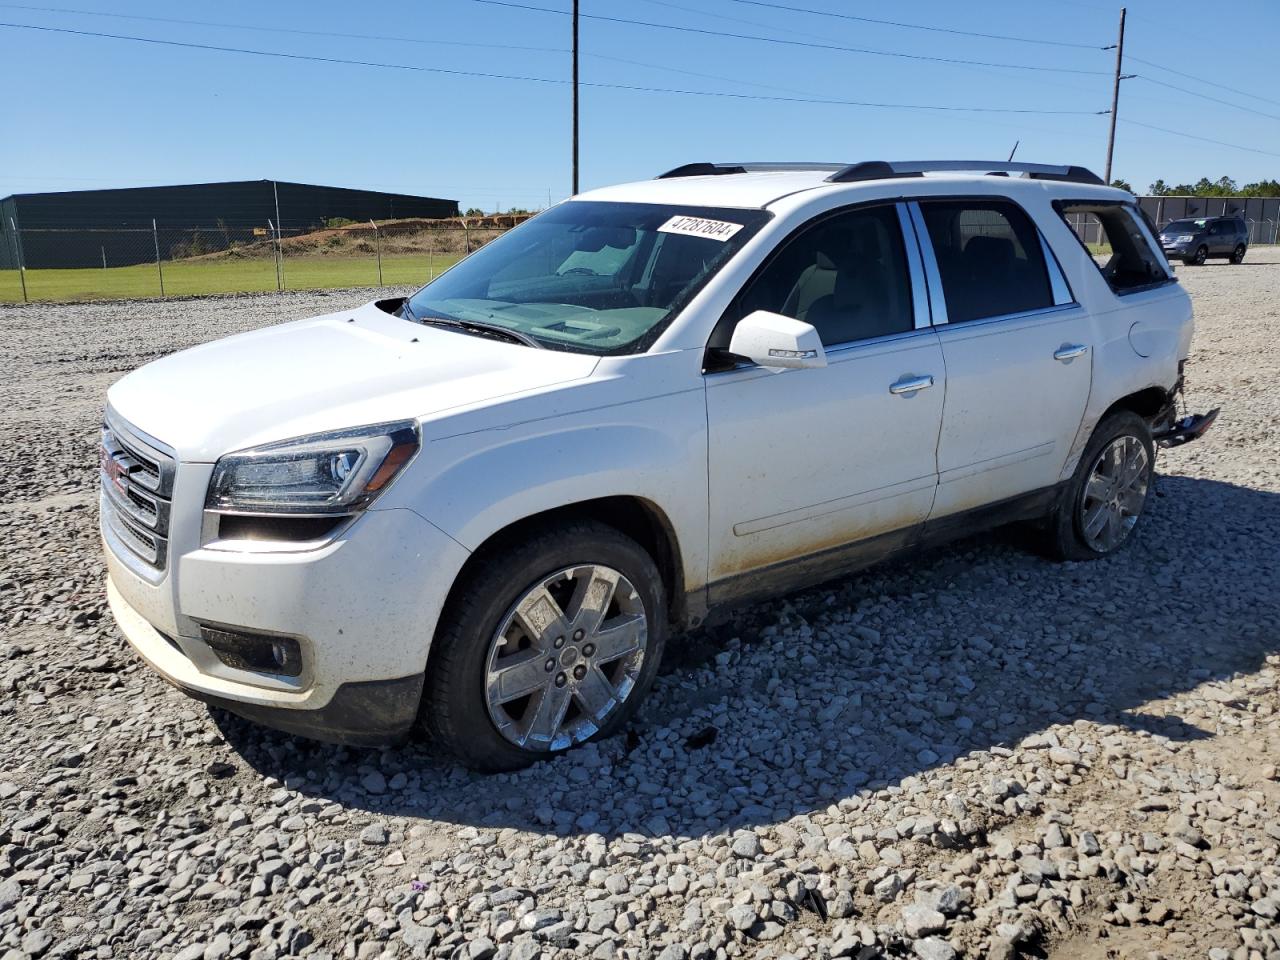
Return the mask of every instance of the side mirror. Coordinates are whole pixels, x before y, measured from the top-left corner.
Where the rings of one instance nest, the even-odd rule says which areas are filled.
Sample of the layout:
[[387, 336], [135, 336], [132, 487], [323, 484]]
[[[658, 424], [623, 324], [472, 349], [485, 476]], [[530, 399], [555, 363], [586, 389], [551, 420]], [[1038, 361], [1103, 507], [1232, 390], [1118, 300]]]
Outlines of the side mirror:
[[812, 325], [786, 316], [759, 309], [740, 320], [732, 335], [728, 352], [748, 359], [762, 367], [778, 369], [787, 368], [796, 369], [819, 368], [827, 366], [823, 345], [816, 330]]

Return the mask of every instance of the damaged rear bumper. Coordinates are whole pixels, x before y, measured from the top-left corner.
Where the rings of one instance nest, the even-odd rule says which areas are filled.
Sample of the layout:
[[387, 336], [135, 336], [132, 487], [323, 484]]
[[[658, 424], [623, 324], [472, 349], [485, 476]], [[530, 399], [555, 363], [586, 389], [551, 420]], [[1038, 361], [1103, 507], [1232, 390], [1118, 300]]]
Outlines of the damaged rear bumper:
[[1153, 434], [1153, 439], [1159, 447], [1168, 448], [1179, 446], [1196, 440], [1213, 427], [1221, 408], [1215, 408], [1204, 414], [1187, 415]]

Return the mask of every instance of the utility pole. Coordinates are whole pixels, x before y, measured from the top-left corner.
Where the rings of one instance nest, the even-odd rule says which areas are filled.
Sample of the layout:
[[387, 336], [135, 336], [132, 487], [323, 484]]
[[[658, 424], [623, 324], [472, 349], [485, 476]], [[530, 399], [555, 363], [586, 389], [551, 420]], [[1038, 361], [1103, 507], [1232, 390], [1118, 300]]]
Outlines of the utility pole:
[[1122, 7], [1120, 13], [1118, 40], [1115, 47], [1117, 51], [1112, 105], [1110, 113], [1110, 126], [1105, 166], [1104, 181], [1109, 185], [1112, 180], [1112, 166], [1120, 89], [1121, 80], [1130, 79], [1132, 75], [1127, 76], [1122, 73], [1124, 47], [1126, 8]]
[[277, 272], [278, 290], [282, 290], [284, 286], [284, 273], [280, 211], [278, 195], [278, 183], [272, 180], [275, 215], [275, 225], [277, 241]]
[[573, 0], [572, 21], [572, 195], [577, 195], [579, 191], [579, 0]]

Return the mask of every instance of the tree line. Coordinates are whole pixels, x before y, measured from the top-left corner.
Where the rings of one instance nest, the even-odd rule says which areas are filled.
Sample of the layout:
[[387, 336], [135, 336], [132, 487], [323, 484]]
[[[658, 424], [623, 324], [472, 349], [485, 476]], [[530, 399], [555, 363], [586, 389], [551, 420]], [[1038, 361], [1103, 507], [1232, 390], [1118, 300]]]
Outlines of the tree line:
[[[1163, 179], [1159, 179], [1150, 185], [1145, 195], [1154, 196], [1239, 197], [1280, 197], [1280, 181], [1272, 179], [1249, 183], [1241, 186], [1232, 178], [1224, 176], [1215, 181], [1203, 177], [1193, 185], [1185, 183], [1173, 185], [1167, 184]], [[1121, 179], [1112, 180], [1112, 185], [1128, 191], [1132, 193], [1136, 192], [1128, 182]]]

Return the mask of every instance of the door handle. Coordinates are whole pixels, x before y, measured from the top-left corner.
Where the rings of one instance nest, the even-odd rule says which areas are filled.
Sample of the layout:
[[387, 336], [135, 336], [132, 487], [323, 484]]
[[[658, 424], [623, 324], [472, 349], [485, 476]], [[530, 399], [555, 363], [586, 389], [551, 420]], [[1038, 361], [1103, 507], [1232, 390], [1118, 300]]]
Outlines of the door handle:
[[1056, 350], [1053, 355], [1055, 360], [1066, 363], [1087, 353], [1089, 349], [1088, 345], [1080, 344], [1065, 344]]
[[934, 383], [933, 375], [925, 375], [921, 376], [905, 376], [889, 386], [890, 393], [894, 395], [913, 395], [918, 391], [932, 387]]

